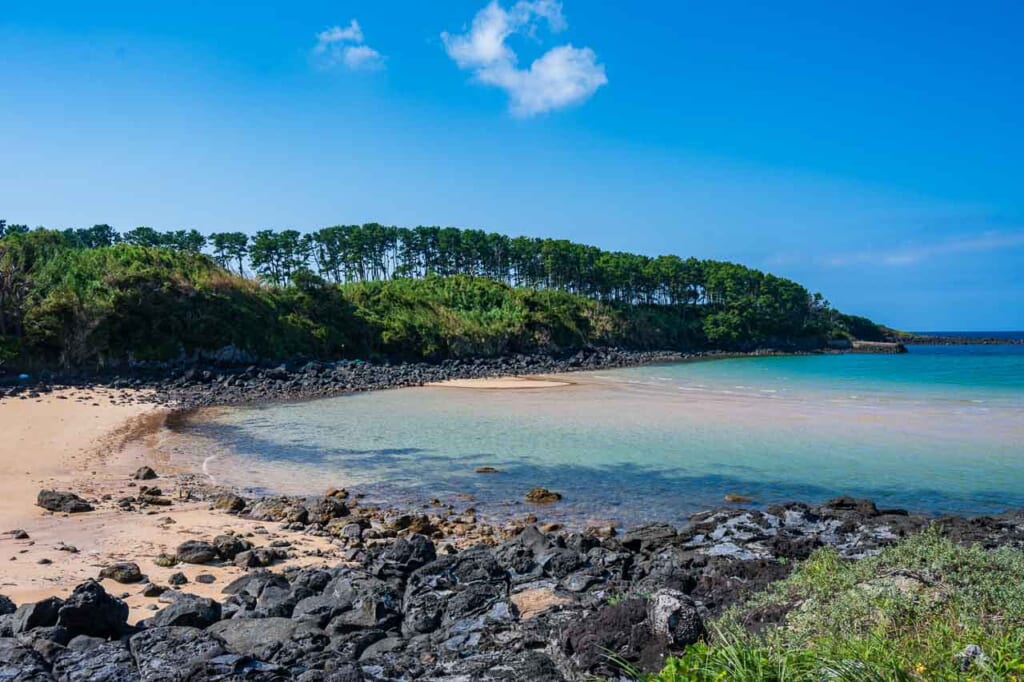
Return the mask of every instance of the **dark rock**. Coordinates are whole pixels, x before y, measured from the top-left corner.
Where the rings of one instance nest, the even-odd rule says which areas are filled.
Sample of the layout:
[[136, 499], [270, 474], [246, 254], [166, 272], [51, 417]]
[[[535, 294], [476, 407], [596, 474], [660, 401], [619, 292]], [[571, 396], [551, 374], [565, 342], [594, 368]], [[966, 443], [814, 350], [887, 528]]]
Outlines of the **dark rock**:
[[169, 588], [152, 583], [147, 583], [143, 588], [140, 594], [145, 597], [150, 598], [160, 597]]
[[141, 582], [144, 577], [138, 564], [131, 562], [121, 562], [103, 568], [100, 572], [100, 579], [110, 579], [123, 584], [129, 584]]
[[540, 651], [525, 651], [518, 653], [514, 653], [496, 664], [489, 666], [479, 678], [485, 682], [519, 682], [527, 680], [531, 682], [566, 682], [564, 677], [551, 657]]
[[0, 595], [0, 616], [12, 614], [16, 611], [16, 607], [13, 601], [4, 595]]
[[216, 582], [216, 578], [213, 574], [203, 573], [205, 574], [200, 574], [195, 577], [195, 582], [202, 584], [212, 584]]
[[245, 569], [270, 566], [279, 561], [285, 559], [287, 555], [281, 550], [274, 548], [261, 548], [257, 549], [244, 551], [235, 556], [233, 563], [236, 567]]
[[198, 628], [205, 628], [220, 620], [221, 614], [221, 606], [217, 601], [190, 594], [181, 594], [170, 604], [151, 618], [149, 622], [150, 627], [156, 628], [174, 626], [182, 626]]
[[232, 535], [219, 535], [213, 539], [213, 544], [217, 551], [225, 560], [232, 561], [240, 553], [252, 549], [252, 543], [242, 538]]
[[411, 534], [420, 534], [429, 535], [437, 530], [429, 517], [423, 514], [401, 514], [389, 520], [388, 525], [389, 529], [399, 532], [405, 531]]
[[367, 682], [360, 667], [354, 663], [341, 663], [333, 669], [325, 673], [319, 682]]
[[681, 592], [670, 590], [663, 590], [654, 594], [648, 601], [647, 614], [652, 632], [658, 637], [666, 640], [670, 647], [679, 648], [695, 643], [703, 636], [705, 631], [703, 621], [692, 599]]
[[485, 614], [498, 604], [508, 605], [510, 582], [506, 572], [489, 551], [478, 549], [440, 558], [416, 571], [409, 577], [403, 601], [405, 617], [402, 630], [410, 636], [432, 632], [460, 620]]
[[382, 552], [375, 564], [374, 574], [381, 578], [396, 577], [403, 578], [413, 571], [433, 561], [437, 558], [435, 546], [430, 539], [420, 534], [414, 534], [399, 538]]
[[65, 628], [73, 635], [84, 635], [114, 638], [119, 637], [127, 622], [129, 609], [126, 603], [108, 594], [99, 583], [91, 580], [76, 587], [72, 593], [59, 609], [57, 623]]
[[135, 661], [125, 643], [119, 641], [101, 642], [88, 648], [70, 647], [55, 659], [53, 673], [60, 682], [137, 682], [142, 679], [137, 669]]
[[9, 638], [0, 638], [0, 680], [7, 682], [52, 682], [54, 679], [50, 674], [48, 665], [44, 658], [31, 647]]
[[243, 593], [250, 595], [254, 598], [258, 598], [267, 587], [275, 587], [287, 592], [290, 588], [290, 583], [284, 576], [264, 570], [260, 570], [242, 576], [236, 579], [223, 588], [222, 593], [231, 595]]
[[138, 480], [150, 480], [157, 479], [158, 477], [157, 473], [149, 466], [142, 466], [133, 474], [133, 479]]
[[307, 523], [317, 523], [325, 526], [332, 520], [338, 518], [347, 517], [350, 513], [349, 509], [341, 499], [331, 496], [315, 498], [311, 503], [306, 504], [307, 512]]
[[605, 606], [568, 627], [563, 633], [560, 640], [561, 651], [577, 670], [594, 675], [615, 676], [620, 672], [619, 661], [623, 661], [642, 672], [654, 672], [663, 667], [667, 651], [667, 643], [664, 638], [656, 636], [648, 620], [646, 601], [641, 599], [628, 599], [616, 604]]
[[190, 540], [179, 545], [176, 551], [176, 558], [178, 562], [194, 564], [205, 564], [220, 560], [220, 554], [216, 546], [208, 542], [196, 540]]
[[372, 629], [387, 630], [398, 625], [402, 617], [402, 596], [395, 588], [386, 582], [373, 578], [350, 577], [341, 579], [333, 583], [325, 592], [342, 601], [348, 602], [352, 605], [330, 621], [328, 631], [333, 634], [342, 634], [362, 629]]
[[236, 513], [243, 511], [247, 504], [246, 500], [238, 495], [231, 493], [226, 493], [215, 496], [213, 500], [213, 507], [216, 509]]
[[619, 540], [622, 546], [634, 552], [641, 551], [648, 552], [666, 545], [676, 538], [677, 532], [675, 528], [667, 524], [649, 524], [632, 530], [624, 534]]
[[68, 649], [74, 651], [87, 651], [95, 648], [107, 642], [107, 639], [100, 637], [96, 637], [85, 635], [76, 635], [70, 640], [67, 646]]
[[13, 616], [12, 627], [14, 634], [21, 633], [37, 628], [56, 625], [60, 608], [63, 604], [63, 600], [55, 597], [50, 597], [38, 602], [23, 605], [17, 609]]
[[288, 665], [295, 662], [307, 654], [323, 650], [330, 642], [322, 630], [308, 624], [284, 618], [270, 618], [257, 619], [235, 619], [221, 621], [206, 630], [220, 639], [228, 651], [256, 659]]
[[823, 544], [819, 538], [813, 535], [785, 534], [780, 533], [767, 542], [767, 546], [775, 557], [796, 560], [803, 560], [808, 558], [812, 552]]
[[526, 501], [529, 502], [539, 504], [544, 504], [556, 502], [562, 499], [561, 494], [539, 487], [530, 490], [525, 497]]
[[172, 586], [181, 586], [189, 582], [187, 577], [181, 572], [177, 572], [168, 577], [168, 583]]
[[130, 650], [144, 682], [189, 682], [210, 679], [202, 676], [207, 662], [226, 653], [220, 641], [205, 631], [191, 627], [153, 627], [133, 635], [129, 641]]
[[825, 508], [838, 511], [853, 511], [868, 517], [877, 516], [879, 512], [874, 502], [870, 500], [854, 498], [846, 496], [842, 496], [828, 501], [822, 506]]
[[42, 490], [38, 493], [36, 505], [53, 512], [72, 513], [80, 513], [93, 511], [93, 507], [83, 499], [74, 493], [50, 490]]
[[322, 627], [326, 626], [328, 622], [338, 615], [351, 607], [351, 601], [345, 602], [329, 595], [313, 595], [298, 601], [293, 608], [292, 619], [307, 621]]

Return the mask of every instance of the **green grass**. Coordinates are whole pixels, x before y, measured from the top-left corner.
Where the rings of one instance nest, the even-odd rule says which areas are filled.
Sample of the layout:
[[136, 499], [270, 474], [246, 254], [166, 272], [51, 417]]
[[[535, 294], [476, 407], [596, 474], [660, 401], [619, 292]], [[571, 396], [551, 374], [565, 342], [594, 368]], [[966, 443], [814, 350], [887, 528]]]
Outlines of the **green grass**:
[[[661, 673], [648, 678], [648, 682], [716, 681], [819, 682], [826, 680], [861, 682], [1024, 680], [1024, 551], [1006, 548], [991, 551], [956, 545], [932, 529], [884, 550], [879, 556], [855, 561], [841, 559], [833, 549], [821, 549], [795, 570], [794, 574], [742, 607], [729, 612], [713, 626], [710, 641], [690, 647], [681, 658], [672, 659]], [[756, 636], [742, 628], [743, 616], [754, 608], [790, 606], [785, 622]], [[979, 646], [986, 655], [963, 670], [957, 655], [969, 645]]]

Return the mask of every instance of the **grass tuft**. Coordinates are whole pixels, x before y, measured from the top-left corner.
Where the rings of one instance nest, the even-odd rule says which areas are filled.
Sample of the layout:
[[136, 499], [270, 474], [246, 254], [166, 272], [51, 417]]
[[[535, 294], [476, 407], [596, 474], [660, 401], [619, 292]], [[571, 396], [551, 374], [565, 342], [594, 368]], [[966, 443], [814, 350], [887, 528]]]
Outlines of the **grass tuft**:
[[[1024, 680], [1024, 551], [1007, 547], [994, 550], [957, 545], [932, 528], [882, 551], [878, 556], [848, 561], [829, 548], [818, 550], [791, 575], [745, 605], [727, 613], [712, 628], [710, 641], [690, 647], [683, 656], [670, 660], [662, 672], [648, 678], [648, 682], [716, 681], [815, 682], [909, 682], [930, 681], [985, 682]], [[747, 609], [790, 605], [785, 622], [759, 635], [750, 634], [740, 624]], [[964, 655], [970, 645], [979, 646], [983, 655]]]

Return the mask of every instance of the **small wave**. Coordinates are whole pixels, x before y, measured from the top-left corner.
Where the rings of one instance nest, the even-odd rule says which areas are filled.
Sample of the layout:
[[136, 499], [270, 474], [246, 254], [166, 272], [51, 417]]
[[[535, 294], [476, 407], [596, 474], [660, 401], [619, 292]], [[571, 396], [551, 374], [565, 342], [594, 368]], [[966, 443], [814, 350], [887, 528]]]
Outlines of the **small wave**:
[[201, 469], [204, 475], [206, 475], [209, 479], [211, 484], [216, 485], [217, 483], [215, 478], [209, 470], [209, 464], [218, 457], [215, 455], [210, 455], [204, 459]]

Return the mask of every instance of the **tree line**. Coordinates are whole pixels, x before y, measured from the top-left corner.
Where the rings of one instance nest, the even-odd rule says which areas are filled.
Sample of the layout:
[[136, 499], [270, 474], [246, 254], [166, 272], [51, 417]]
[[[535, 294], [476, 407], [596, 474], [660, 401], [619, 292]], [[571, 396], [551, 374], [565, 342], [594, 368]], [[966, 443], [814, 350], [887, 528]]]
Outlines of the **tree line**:
[[[831, 314], [828, 302], [792, 281], [733, 263], [667, 255], [654, 257], [605, 250], [567, 240], [509, 236], [480, 230], [433, 227], [402, 228], [371, 223], [362, 225], [338, 225], [303, 234], [296, 230], [261, 230], [250, 236], [242, 232], [216, 232], [206, 236], [195, 230], [159, 231], [149, 227], [137, 227], [122, 234], [107, 224], [60, 231], [66, 243], [72, 248], [96, 248], [120, 243], [208, 254], [222, 266], [242, 276], [254, 275], [271, 284], [281, 286], [311, 277], [335, 284], [436, 276], [469, 275], [493, 279], [517, 287], [559, 290], [607, 302], [722, 308], [742, 304], [760, 316], [784, 317], [790, 322]], [[25, 225], [9, 225], [0, 220], [0, 237], [28, 231]]]

